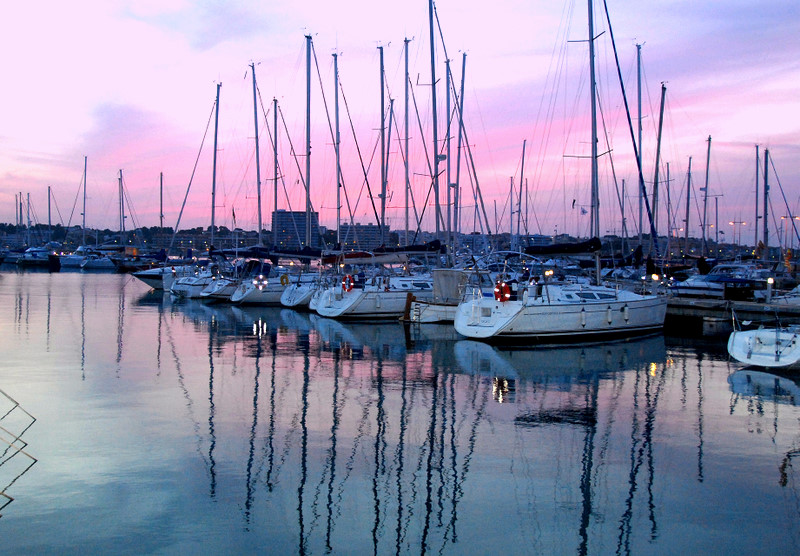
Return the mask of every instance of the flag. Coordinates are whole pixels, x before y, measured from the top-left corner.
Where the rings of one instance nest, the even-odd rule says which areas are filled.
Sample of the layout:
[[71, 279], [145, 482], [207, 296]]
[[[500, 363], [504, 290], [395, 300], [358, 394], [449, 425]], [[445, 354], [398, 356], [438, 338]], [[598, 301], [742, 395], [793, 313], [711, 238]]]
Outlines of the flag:
[[236, 217], [235, 210], [232, 206], [232, 216], [234, 228], [236, 227]]
[[583, 215], [587, 214], [588, 211], [585, 208], [581, 207], [581, 215]]

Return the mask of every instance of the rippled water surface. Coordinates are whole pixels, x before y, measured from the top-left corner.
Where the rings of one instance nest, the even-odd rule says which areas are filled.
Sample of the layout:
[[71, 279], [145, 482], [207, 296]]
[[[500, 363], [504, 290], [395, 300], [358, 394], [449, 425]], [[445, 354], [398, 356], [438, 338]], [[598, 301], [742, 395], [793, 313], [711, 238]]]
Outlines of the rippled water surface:
[[122, 274], [20, 273], [4, 266], [0, 278], [0, 535], [3, 553], [217, 554], [222, 553], [381, 554], [404, 553], [471, 554], [642, 554], [647, 553], [800, 554], [800, 502], [796, 456], [800, 447], [800, 387], [793, 379], [744, 370], [728, 361], [721, 342], [677, 341], [660, 337], [590, 346], [510, 350], [459, 339], [450, 327], [342, 323], [280, 308], [254, 308], [175, 301]]

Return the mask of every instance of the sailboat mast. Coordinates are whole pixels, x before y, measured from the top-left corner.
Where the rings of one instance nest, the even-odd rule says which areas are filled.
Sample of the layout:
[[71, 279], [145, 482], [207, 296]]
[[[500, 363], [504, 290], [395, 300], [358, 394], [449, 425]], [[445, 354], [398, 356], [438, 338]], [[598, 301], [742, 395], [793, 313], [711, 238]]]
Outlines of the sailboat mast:
[[689, 226], [690, 208], [691, 186], [691, 175], [692, 158], [690, 155], [689, 159], [687, 175], [687, 188], [686, 201], [685, 224], [685, 238], [684, 257], [689, 254]]
[[380, 119], [381, 125], [380, 130], [381, 152], [381, 188], [380, 197], [381, 203], [380, 228], [379, 233], [381, 246], [384, 246], [385, 241], [384, 234], [385, 212], [386, 186], [386, 139], [385, 116], [385, 96], [384, 73], [384, 54], [383, 47], [379, 45], [380, 85], [380, 108], [381, 114]]
[[[597, 119], [596, 79], [595, 70], [595, 56], [593, 10], [593, 0], [588, 0], [589, 47], [590, 69], [591, 129], [591, 232], [590, 237], [600, 238], [599, 215], [598, 154]], [[600, 264], [599, 251], [595, 255], [596, 284], [600, 284]]]
[[[452, 116], [451, 103], [452, 96], [451, 91], [451, 78], [450, 59], [445, 59], [446, 73], [445, 85], [446, 95], [446, 112], [447, 116], [446, 133], [446, 230], [445, 241], [446, 245], [451, 245], [452, 235], [451, 188], [452, 190], [451, 165], [451, 140], [452, 136], [451, 129]], [[454, 254], [451, 251], [450, 255]]]
[[382, 220], [381, 224], [382, 228], [381, 231], [382, 245], [387, 239], [385, 232], [385, 214], [388, 184], [388, 166], [389, 152], [391, 140], [391, 133], [393, 118], [393, 112], [394, 100], [390, 96], [389, 103], [389, 114], [388, 127], [389, 133], [387, 138], [385, 154], [386, 158], [386, 167], [384, 171], [382, 198]]
[[[638, 165], [641, 170], [642, 166], [642, 101], [641, 70], [641, 44], [636, 44], [637, 54], [637, 100], [638, 106], [637, 110], [638, 118], [638, 143], [639, 147], [638, 154]], [[642, 246], [643, 236], [643, 199], [645, 188], [643, 183], [640, 183], [639, 192], [639, 218], [638, 225], [639, 231], [638, 244]], [[643, 176], [642, 171], [639, 175]]]
[[334, 81], [335, 95], [334, 99], [335, 113], [335, 140], [334, 142], [336, 170], [336, 181], [337, 185], [336, 196], [337, 201], [336, 216], [336, 223], [337, 245], [341, 246], [341, 234], [340, 226], [341, 220], [341, 190], [342, 186], [341, 179], [340, 146], [339, 98], [339, 84], [338, 61], [338, 54], [333, 52], [334, 66]]
[[598, 154], [596, 82], [595, 67], [595, 56], [593, 10], [593, 1], [589, 0], [588, 5], [589, 35], [590, 91], [591, 123], [591, 227], [590, 236], [600, 238], [599, 216]]
[[768, 210], [769, 192], [768, 175], [769, 153], [769, 149], [764, 149], [763, 178], [764, 189], [763, 196], [764, 200], [763, 203], [764, 207], [763, 214], [763, 243], [764, 245], [763, 260], [768, 260], [768, 244], [769, 229], [768, 222]]
[[86, 185], [87, 170], [88, 160], [88, 156], [84, 156], [84, 161], [83, 189], [83, 200], [82, 223], [82, 240], [81, 244], [84, 245], [86, 244], [86, 198], [87, 200]]
[[431, 76], [432, 100], [433, 153], [434, 164], [433, 179], [433, 184], [435, 203], [435, 238], [440, 239], [440, 221], [441, 213], [439, 189], [439, 166], [440, 158], [438, 152], [438, 129], [437, 108], [436, 85], [435, 56], [434, 27], [434, 11], [433, 0], [429, 0], [429, 15]]
[[509, 201], [510, 216], [509, 223], [509, 233], [510, 247], [512, 251], [515, 247], [514, 234], [514, 225], [513, 221], [514, 209], [514, 178], [512, 175], [510, 178]]
[[310, 247], [311, 239], [311, 182], [310, 178], [311, 162], [311, 131], [310, 116], [311, 94], [311, 59], [312, 37], [308, 34], [306, 37], [306, 53], [307, 71], [306, 94], [306, 215], [305, 238], [305, 245]]
[[273, 243], [275, 243], [276, 225], [278, 206], [278, 123], [277, 98], [273, 98], [273, 119], [274, 139], [273, 143], [274, 169], [274, 199], [272, 225], [273, 237]]
[[460, 92], [458, 100], [459, 122], [458, 126], [459, 132], [458, 136], [457, 149], [456, 172], [454, 187], [454, 208], [453, 225], [454, 229], [452, 251], [454, 255], [457, 251], [458, 235], [460, 230], [461, 202], [460, 177], [462, 141], [464, 136], [463, 129], [463, 105], [464, 99], [465, 77], [466, 51], [462, 55], [462, 72], [461, 77]]
[[759, 165], [760, 161], [759, 154], [759, 144], [754, 147], [756, 151], [755, 164], [755, 207], [754, 230], [754, 248], [757, 248], [758, 244], [758, 222], [760, 217], [759, 214]]
[[405, 85], [404, 90], [404, 125], [405, 131], [404, 144], [405, 158], [404, 156], [405, 185], [405, 245], [409, 245], [409, 193], [410, 189], [409, 170], [409, 163], [408, 159], [409, 155], [409, 78], [409, 54], [408, 47], [410, 40], [405, 37], [404, 42]]
[[[666, 90], [666, 86], [663, 81], [662, 84], [660, 110], [658, 129], [656, 152], [655, 167], [654, 172], [652, 217], [653, 215], [653, 227], [657, 229], [658, 203], [658, 184], [660, 161], [660, 154], [662, 134], [664, 107]], [[658, 241], [658, 237], [653, 237], [651, 233], [650, 251], [652, 251], [653, 244]], [[641, 157], [641, 148], [640, 155]]]
[[160, 190], [159, 188], [160, 194], [160, 228], [164, 229], [163, 228], [163, 221], [164, 217], [163, 206], [163, 172], [160, 173]]
[[48, 241], [52, 240], [52, 233], [51, 210], [51, 186], [48, 186], [48, 205], [47, 203], [48, 209]]
[[122, 168], [119, 171], [118, 183], [119, 181], [119, 212], [120, 224], [119, 228], [120, 232], [120, 242], [124, 243], [125, 224], [124, 203], [124, 195], [122, 175]]
[[32, 245], [31, 244], [31, 226], [30, 203], [30, 193], [27, 193], [27, 204], [26, 208], [27, 222], [27, 230], [26, 237], [27, 237], [26, 241], [28, 246]]
[[673, 228], [672, 225], [673, 224], [670, 185], [670, 163], [666, 162], [666, 178], [665, 182], [666, 202], [667, 228], [667, 246], [665, 250], [665, 257], [670, 256], [670, 247], [672, 239]]
[[255, 71], [253, 61], [250, 65], [252, 76], [254, 119], [255, 135], [255, 157], [256, 167], [257, 189], [258, 235], [258, 244], [262, 246], [262, 230], [263, 226], [262, 213], [261, 182], [260, 171], [259, 136], [258, 116], [257, 113], [257, 92]]
[[218, 148], [218, 128], [219, 102], [221, 83], [217, 83], [216, 99], [215, 104], [215, 123], [214, 142], [213, 161], [212, 184], [211, 207], [211, 221], [210, 242], [210, 246], [213, 247], [215, 235], [215, 206], [216, 184], [217, 152]]
[[517, 241], [519, 244], [519, 237], [521, 233], [521, 225], [522, 203], [523, 194], [524, 174], [526, 147], [527, 142], [526, 138], [523, 142], [522, 156], [520, 177], [519, 188], [519, 196], [517, 218]]
[[708, 197], [709, 175], [711, 144], [711, 136], [709, 135], [707, 142], [708, 142], [706, 166], [705, 179], [703, 207], [702, 232], [703, 255], [708, 255], [707, 238], [707, 213]]

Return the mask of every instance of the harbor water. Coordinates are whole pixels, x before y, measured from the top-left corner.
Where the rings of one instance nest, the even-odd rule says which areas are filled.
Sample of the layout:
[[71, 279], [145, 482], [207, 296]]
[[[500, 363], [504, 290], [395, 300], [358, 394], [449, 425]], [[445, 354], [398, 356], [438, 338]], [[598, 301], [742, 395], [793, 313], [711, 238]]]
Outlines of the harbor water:
[[286, 309], [207, 304], [153, 292], [127, 274], [21, 272], [5, 265], [0, 273], [0, 545], [3, 554], [680, 554], [800, 554], [800, 435], [800, 385], [790, 376], [770, 375], [729, 362], [722, 341], [654, 337], [589, 345], [511, 349], [458, 338], [451, 326], [340, 322]]

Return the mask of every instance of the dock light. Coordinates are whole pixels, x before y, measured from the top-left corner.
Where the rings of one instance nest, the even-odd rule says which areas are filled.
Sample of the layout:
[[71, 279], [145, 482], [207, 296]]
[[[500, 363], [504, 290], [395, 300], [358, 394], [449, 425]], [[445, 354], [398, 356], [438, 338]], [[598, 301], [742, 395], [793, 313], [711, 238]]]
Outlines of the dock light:
[[554, 272], [551, 268], [550, 270], [546, 270], [544, 274], [546, 276], [544, 277], [549, 277], [553, 275], [554, 273]]
[[772, 285], [774, 284], [774, 278], [772, 277], [768, 277], [767, 280], [767, 284]]
[[659, 281], [660, 279], [659, 275], [655, 273], [654, 272], [651, 276], [651, 278], [655, 283], [655, 281]]

